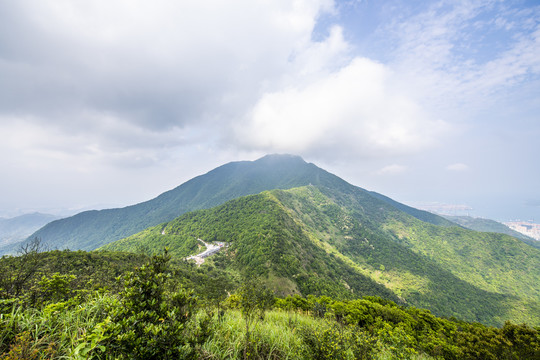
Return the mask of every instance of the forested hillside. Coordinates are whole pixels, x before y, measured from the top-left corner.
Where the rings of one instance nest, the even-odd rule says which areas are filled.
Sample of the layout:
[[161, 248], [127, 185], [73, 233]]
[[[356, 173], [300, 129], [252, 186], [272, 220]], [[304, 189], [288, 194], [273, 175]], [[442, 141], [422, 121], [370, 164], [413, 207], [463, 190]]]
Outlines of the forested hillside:
[[[453, 319], [438, 318], [427, 310], [401, 305], [380, 297], [366, 296], [353, 300], [323, 296], [299, 296], [277, 297], [261, 283], [268, 277], [258, 277], [251, 273], [239, 273], [235, 279], [217, 262], [199, 267], [184, 261], [171, 261], [167, 252], [151, 257], [123, 253], [58, 251], [39, 253], [32, 249], [21, 256], [0, 258], [0, 358], [33, 360], [44, 359], [273, 359], [345, 359], [418, 359], [489, 359], [536, 360], [540, 355], [540, 329], [508, 322], [499, 328]], [[10, 286], [14, 280], [22, 280], [17, 288]], [[28, 276], [20, 278], [21, 270]]]
[[196, 239], [200, 238], [206, 241], [222, 241], [229, 244], [227, 251], [230, 256], [227, 260], [235, 271], [256, 276], [267, 278], [278, 294], [328, 295], [349, 298], [362, 295], [377, 295], [398, 301], [397, 297], [390, 291], [355, 269], [354, 265], [345, 263], [343, 259], [328, 253], [310, 239], [309, 235], [289, 215], [268, 191], [259, 195], [253, 195], [233, 200], [215, 208], [185, 214], [178, 219], [104, 246], [103, 249], [110, 251], [135, 251], [141, 248], [156, 253], [167, 247], [172, 255], [181, 258], [197, 251]]
[[331, 294], [345, 299], [368, 295], [376, 295], [392, 299], [397, 302], [427, 308], [439, 315], [452, 316], [472, 321], [501, 325], [507, 320], [540, 324], [539, 287], [540, 252], [515, 239], [505, 235], [475, 232], [456, 226], [438, 226], [424, 222], [372, 197], [361, 189], [344, 187], [340, 190], [324, 187], [308, 186], [287, 190], [275, 190], [230, 201], [218, 207], [186, 214], [172, 221], [152, 228], [104, 247], [109, 250], [136, 251], [140, 249], [156, 252], [165, 247], [169, 248], [172, 255], [181, 258], [198, 251], [197, 237], [207, 241], [223, 241], [229, 244], [226, 255], [217, 256], [216, 260], [237, 272], [247, 272], [268, 278], [268, 282], [281, 294]]
[[[274, 189], [287, 189], [311, 184], [334, 189], [344, 189], [355, 188], [370, 197], [368, 192], [354, 186], [297, 156], [287, 155], [269, 155], [255, 161], [232, 162], [219, 167], [203, 175], [196, 177], [173, 189], [164, 193], [149, 201], [119, 209], [109, 209], [97, 211], [87, 211], [68, 218], [51, 222], [30, 236], [29, 241], [37, 237], [53, 249], [91, 250], [115, 240], [120, 239], [155, 225], [171, 220], [186, 212], [215, 206], [235, 198]], [[414, 209], [417, 217], [434, 217], [426, 212]], [[7, 250], [0, 248], [0, 254]]]

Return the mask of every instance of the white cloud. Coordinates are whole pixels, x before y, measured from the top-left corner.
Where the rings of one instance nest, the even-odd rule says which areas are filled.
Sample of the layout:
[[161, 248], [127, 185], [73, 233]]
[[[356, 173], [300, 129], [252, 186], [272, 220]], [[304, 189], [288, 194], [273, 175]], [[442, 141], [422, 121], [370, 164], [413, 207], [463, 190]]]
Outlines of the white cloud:
[[355, 58], [347, 65], [334, 72], [321, 74], [317, 79], [301, 87], [289, 87], [284, 90], [265, 94], [254, 107], [247, 122], [238, 126], [237, 133], [240, 140], [248, 147], [273, 151], [311, 153], [321, 154], [328, 151], [354, 157], [373, 156], [382, 156], [419, 151], [433, 145], [441, 134], [450, 127], [443, 122], [431, 119], [415, 101], [404, 93], [396, 92], [393, 87], [394, 77], [392, 71], [385, 66], [365, 58]]
[[467, 118], [476, 111], [494, 106], [507, 98], [509, 92], [531, 79], [540, 75], [540, 7], [529, 7], [518, 11], [509, 3], [490, 0], [476, 1], [439, 1], [429, 4], [425, 10], [406, 19], [400, 18], [387, 26], [384, 34], [390, 38], [386, 40], [391, 54], [389, 65], [401, 75], [401, 85], [422, 98], [428, 109], [456, 117]]
[[460, 172], [465, 171], [469, 169], [469, 166], [465, 164], [461, 163], [456, 163], [447, 166], [446, 169], [450, 171]]
[[0, 79], [0, 112], [39, 119], [69, 127], [91, 127], [80, 110], [111, 114], [134, 126], [157, 131], [165, 131], [190, 124], [201, 125], [210, 122], [228, 121], [256, 99], [263, 84], [272, 84], [281, 77], [291, 55], [298, 49], [311, 48], [310, 36], [317, 17], [322, 12], [332, 10], [333, 4], [331, 0], [265, 1], [242, 0], [233, 2], [213, 1], [180, 2], [171, 0], [145, 1], [112, 1], [99, 0], [88, 2], [61, 0], [53, 2], [22, 0], [14, 4], [0, 6]]
[[[528, 117], [530, 126], [536, 126], [540, 67], [540, 6], [494, 0], [435, 1], [413, 5], [406, 2], [335, 2], [331, 0], [146, 1], [142, 0], [47, 1], [20, 0], [0, 3], [0, 161], [4, 173], [1, 182], [3, 207], [18, 203], [21, 198], [48, 195], [52, 200], [63, 197], [69, 201], [84, 188], [89, 195], [94, 184], [115, 188], [101, 196], [107, 198], [128, 190], [125, 179], [133, 180], [132, 193], [139, 194], [148, 183], [174, 185], [212, 167], [234, 159], [251, 159], [266, 152], [294, 152], [317, 163], [341, 158], [342, 169], [335, 168], [337, 175], [354, 166], [359, 186], [371, 175], [377, 185], [393, 178], [378, 176], [406, 170], [396, 163], [419, 164], [407, 155], [418, 154], [436, 168], [445, 148], [452, 147], [456, 155], [473, 153], [479, 136], [490, 137], [492, 133], [520, 128], [531, 139], [535, 136], [521, 120]], [[494, 118], [511, 118], [513, 128], [493, 127]], [[534, 138], [530, 143], [528, 154], [537, 154]], [[460, 128], [459, 138], [451, 135]], [[515, 116], [522, 108], [524, 116]]]
[[384, 167], [377, 171], [378, 176], [379, 175], [394, 175], [402, 173], [406, 171], [407, 167], [402, 165], [394, 164], [392, 164]]

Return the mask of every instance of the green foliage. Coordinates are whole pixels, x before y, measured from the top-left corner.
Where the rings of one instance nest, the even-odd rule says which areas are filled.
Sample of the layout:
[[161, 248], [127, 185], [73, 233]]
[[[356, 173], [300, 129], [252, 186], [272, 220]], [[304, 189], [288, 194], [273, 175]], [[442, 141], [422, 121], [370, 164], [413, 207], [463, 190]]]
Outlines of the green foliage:
[[56, 352], [55, 345], [54, 343], [48, 343], [46, 339], [39, 339], [35, 342], [28, 330], [17, 335], [14, 342], [10, 347], [8, 352], [0, 355], [0, 360], [30, 360], [53, 359]]
[[246, 344], [244, 350], [244, 359], [250, 358], [249, 353], [254, 349], [250, 349], [252, 344], [250, 336], [250, 331], [252, 326], [258, 319], [263, 320], [266, 311], [272, 306], [274, 299], [272, 292], [264, 285], [260, 279], [250, 278], [245, 280], [238, 290], [239, 300], [239, 307], [245, 322], [245, 330], [246, 328], [245, 338]]
[[42, 238], [51, 248], [93, 250], [110, 242], [118, 240], [164, 222], [169, 221], [187, 212], [216, 206], [232, 199], [273, 189], [286, 189], [310, 184], [340, 187], [347, 185], [344, 181], [312, 164], [308, 164], [299, 157], [287, 155], [270, 155], [255, 161], [233, 162], [219, 167], [201, 176], [195, 178], [149, 201], [119, 209], [109, 209], [97, 211], [86, 211], [70, 217], [51, 222], [32, 235]]
[[106, 349], [105, 345], [100, 345], [100, 343], [104, 343], [110, 337], [107, 333], [110, 322], [110, 318], [106, 318], [103, 322], [98, 323], [90, 333], [85, 334], [81, 342], [74, 349], [72, 354], [73, 358], [79, 360], [90, 359], [94, 354], [98, 353], [105, 353]]
[[[125, 279], [126, 290], [120, 295], [91, 297], [79, 306], [59, 306], [54, 313], [21, 307], [14, 302], [11, 312], [0, 314], [0, 359], [134, 359], [141, 358], [156, 359], [179, 358], [220, 359], [403, 359], [537, 359], [540, 354], [540, 334], [539, 329], [507, 322], [501, 329], [476, 323], [438, 318], [426, 310], [400, 306], [388, 300], [372, 297], [354, 300], [340, 300], [327, 297], [315, 297], [301, 298], [294, 296], [277, 300], [275, 305], [288, 310], [268, 310], [263, 319], [256, 315], [246, 342], [245, 319], [241, 309], [228, 311], [220, 321], [209, 321], [203, 308], [197, 314], [189, 301], [169, 302], [180, 290], [172, 288], [168, 269], [161, 267], [161, 258], [146, 265], [144, 271], [136, 271]], [[141, 341], [131, 338], [125, 349], [118, 344], [129, 338], [131, 330], [140, 334]], [[145, 301], [144, 292], [161, 300], [161, 304]], [[326, 310], [322, 318], [316, 313], [317, 306], [324, 306]], [[257, 299], [256, 288], [248, 291]], [[172, 316], [172, 312], [183, 307], [177, 316]], [[147, 305], [135, 304], [135, 300], [141, 300]], [[156, 289], [152, 284], [157, 284], [165, 290]], [[141, 324], [132, 322], [134, 316]], [[129, 307], [135, 311], [121, 310]], [[139, 353], [132, 346], [140, 347]], [[237, 296], [239, 306], [241, 297]]]
[[125, 276], [124, 285], [124, 290], [120, 295], [120, 302], [112, 308], [109, 316], [111, 320], [105, 333], [106, 337], [103, 343], [108, 354], [131, 359], [188, 359], [194, 357], [193, 341], [187, 332], [187, 325], [191, 317], [196, 301], [192, 293], [181, 288], [172, 292], [166, 291], [170, 276], [167, 270], [168, 256], [166, 252], [163, 256], [155, 256], [146, 264]]
[[[251, 276], [262, 276], [277, 294], [326, 295], [348, 299], [369, 295], [382, 296], [395, 302], [428, 308], [435, 313], [500, 326], [508, 319], [540, 325], [540, 289], [535, 279], [540, 276], [540, 257], [534, 251], [527, 253], [523, 243], [501, 235], [474, 232], [453, 226], [438, 226], [420, 221], [389, 204], [379, 201], [364, 191], [353, 187], [323, 188], [308, 186], [285, 191], [276, 190], [233, 200], [215, 208], [185, 214], [177, 219], [108, 245], [106, 249], [131, 250], [145, 248], [154, 253], [166, 245], [171, 249], [171, 255], [178, 259], [197, 252], [198, 237], [207, 242], [220, 241], [228, 243], [229, 247], [213, 257], [221, 270], [231, 274], [247, 273]], [[471, 259], [469, 255], [473, 251], [478, 256]]]
[[40, 307], [51, 302], [64, 301], [74, 296], [81, 296], [91, 290], [112, 290], [117, 293], [121, 289], [116, 279], [148, 258], [144, 255], [136, 254], [105, 252], [96, 252], [92, 253], [80, 251], [73, 252], [68, 250], [57, 251], [31, 252], [25, 255], [17, 256], [5, 256], [0, 259], [0, 299], [18, 298], [26, 306]]
[[376, 349], [376, 339], [368, 334], [364, 331], [352, 326], [345, 326], [334, 323], [323, 323], [316, 327], [304, 327], [300, 329], [300, 334], [306, 346], [304, 352], [306, 358], [319, 360], [332, 359], [372, 359]]
[[[313, 298], [307, 299], [312, 307], [311, 314], [318, 318], [317, 305], [324, 301], [329, 312], [325, 315], [326, 320], [332, 317], [337, 321], [332, 326], [317, 330], [312, 327], [303, 331], [312, 353], [321, 358], [331, 358], [343, 350], [355, 346], [350, 344], [351, 338], [344, 329], [355, 326], [354, 332], [365, 331], [364, 341], [372, 339], [370, 348], [371, 354], [378, 351], [392, 354], [392, 358], [409, 358], [416, 353], [423, 352], [435, 357], [441, 357], [446, 359], [536, 359], [540, 354], [540, 331], [525, 325], [515, 325], [508, 322], [501, 328], [496, 328], [474, 323], [438, 318], [426, 310], [409, 307], [402, 307], [386, 300], [373, 297], [350, 301], [341, 301], [325, 298], [317, 299]], [[282, 303], [292, 303], [290, 299], [283, 299]], [[344, 342], [350, 345], [341, 346]]]
[[33, 279], [40, 265], [40, 253], [43, 249], [42, 248], [40, 239], [36, 238], [20, 248], [18, 256], [2, 257], [0, 264], [0, 298], [18, 297], [28, 285], [31, 279]]
[[[273, 279], [276, 286], [273, 290], [282, 295], [293, 293], [353, 297], [365, 294], [381, 295], [399, 301], [392, 292], [370, 279], [342, 260], [328, 253], [311, 239], [309, 233], [293, 219], [272, 192], [249, 196], [233, 200], [215, 208], [186, 214], [168, 223], [148, 229], [144, 232], [108, 245], [104, 248], [124, 251], [148, 245], [150, 253], [163, 246], [168, 246], [172, 256], [178, 258], [186, 256], [184, 244], [198, 238], [207, 242], [221, 241], [229, 244], [226, 257], [216, 257], [230, 270], [258, 277]], [[164, 240], [156, 243], [156, 237]], [[172, 238], [177, 242], [168, 242]], [[288, 284], [287, 289], [281, 286]]]
[[43, 275], [41, 279], [38, 283], [37, 295], [42, 303], [54, 303], [68, 300], [71, 296], [72, 290], [71, 286], [71, 282], [76, 279], [76, 275], [67, 275], [56, 273], [49, 277]]
[[[540, 275], [540, 257], [536, 250], [514, 239], [499, 234], [479, 233], [452, 226], [437, 226], [423, 222], [392, 207], [382, 205], [359, 191], [342, 192], [326, 188], [304, 187], [285, 191], [273, 191], [276, 198], [285, 206], [296, 221], [304, 224], [304, 230], [320, 241], [319, 245], [348, 264], [353, 263], [362, 271], [392, 289], [404, 301], [411, 305], [428, 308], [439, 315], [452, 316], [499, 326], [508, 318], [540, 325], [540, 298], [536, 295], [540, 289], [536, 280]], [[468, 246], [473, 257], [466, 255], [459, 247]], [[523, 309], [518, 313], [515, 308]]]

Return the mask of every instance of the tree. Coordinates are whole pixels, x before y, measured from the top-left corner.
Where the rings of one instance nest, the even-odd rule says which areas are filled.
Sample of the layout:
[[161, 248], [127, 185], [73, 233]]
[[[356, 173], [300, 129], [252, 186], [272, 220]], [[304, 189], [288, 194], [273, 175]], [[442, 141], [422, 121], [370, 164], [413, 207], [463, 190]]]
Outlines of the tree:
[[215, 272], [209, 274], [205, 281], [203, 288], [204, 297], [207, 299], [208, 303], [214, 307], [217, 311], [218, 317], [220, 318], [223, 316], [224, 312], [222, 308], [222, 302], [226, 299], [228, 295], [228, 291], [232, 290], [233, 285], [229, 278], [223, 274]]
[[106, 344], [106, 352], [132, 359], [186, 359], [193, 358], [195, 354], [193, 343], [186, 328], [188, 322], [192, 316], [196, 300], [192, 292], [181, 288], [175, 291], [169, 291], [170, 280], [167, 264], [170, 258], [166, 251], [163, 255], [153, 256], [149, 262], [132, 272], [127, 274], [124, 279], [124, 289], [120, 296], [120, 302], [111, 311], [111, 322], [108, 328]]
[[17, 256], [9, 258], [10, 261], [2, 262], [2, 265], [0, 269], [0, 290], [5, 294], [0, 294], [3, 297], [17, 297], [21, 295], [23, 288], [35, 275], [40, 265], [40, 258], [38, 254], [45, 250], [40, 238], [36, 237], [30, 241], [26, 242], [20, 246], [17, 252]]
[[244, 280], [244, 281], [238, 292], [240, 296], [240, 309], [246, 325], [246, 329], [244, 355], [245, 360], [248, 356], [247, 352], [250, 344], [250, 332], [252, 327], [257, 320], [264, 319], [265, 312], [271, 307], [274, 301], [273, 293], [263, 284], [262, 280], [254, 278], [250, 278]]

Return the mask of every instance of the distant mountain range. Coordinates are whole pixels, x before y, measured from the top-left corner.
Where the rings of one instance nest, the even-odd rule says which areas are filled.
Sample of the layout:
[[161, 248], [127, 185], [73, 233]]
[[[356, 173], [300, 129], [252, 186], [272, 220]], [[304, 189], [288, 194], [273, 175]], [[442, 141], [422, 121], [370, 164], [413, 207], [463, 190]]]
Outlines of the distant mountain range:
[[166, 246], [177, 259], [199, 252], [198, 237], [208, 242], [221, 240], [230, 244], [226, 251], [214, 256], [214, 265], [226, 267], [231, 272], [261, 275], [280, 294], [327, 294], [340, 297], [356, 297], [362, 295], [377, 295], [402, 303], [430, 309], [437, 314], [497, 325], [508, 319], [540, 326], [540, 251], [509, 235], [469, 230], [446, 218], [399, 203], [383, 195], [354, 186], [295, 155], [268, 155], [258, 160], [228, 163], [193, 179], [149, 201], [124, 208], [84, 212], [71, 217], [50, 222], [29, 237], [40, 237], [48, 247], [92, 250], [96, 248], [137, 252], [159, 252]]
[[53, 215], [38, 213], [26, 214], [12, 218], [0, 218], [0, 246], [6, 246], [20, 242], [49, 222], [50, 222], [59, 218]]
[[512, 229], [505, 225], [496, 221], [487, 219], [473, 217], [467, 216], [451, 216], [443, 215], [443, 217], [449, 220], [466, 228], [477, 231], [486, 232], [490, 232], [506, 234], [515, 237], [532, 246], [540, 249], [540, 242], [530, 237]]
[[[212, 207], [238, 197], [274, 189], [285, 189], [307, 185], [334, 186], [343, 186], [350, 185], [341, 179], [294, 155], [268, 155], [256, 161], [231, 162], [193, 179], [148, 201], [123, 208], [84, 211], [73, 216], [54, 221], [50, 219], [34, 230], [39, 229], [30, 235], [27, 239], [39, 238], [52, 249], [92, 250], [105, 244], [133, 234], [146, 228], [172, 219], [186, 212]], [[451, 226], [452, 222], [440, 216], [404, 205], [376, 192], [369, 192], [369, 194], [419, 219], [436, 225]], [[0, 254], [12, 252], [17, 245], [0, 244]], [[530, 243], [533, 247], [537, 243]]]

